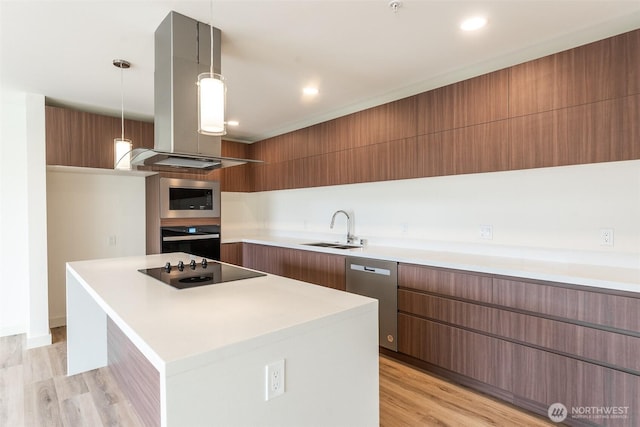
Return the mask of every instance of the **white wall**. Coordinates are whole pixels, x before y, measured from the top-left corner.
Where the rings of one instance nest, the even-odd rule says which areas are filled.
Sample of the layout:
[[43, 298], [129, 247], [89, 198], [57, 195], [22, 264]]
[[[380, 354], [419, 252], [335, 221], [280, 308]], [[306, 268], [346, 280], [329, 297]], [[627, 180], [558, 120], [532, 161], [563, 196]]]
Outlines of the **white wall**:
[[66, 324], [66, 308], [65, 263], [69, 261], [139, 255], [145, 255], [145, 176], [133, 176], [112, 171], [90, 170], [75, 168], [51, 168], [47, 173], [47, 200], [49, 271], [49, 306], [50, 320], [52, 327]]
[[43, 96], [3, 90], [2, 95], [0, 154], [0, 256], [8, 273], [0, 274], [0, 336], [27, 332], [27, 347], [49, 344], [51, 340], [48, 319], [47, 296], [46, 206], [45, 145], [45, 113]]
[[[330, 231], [329, 224], [333, 212], [341, 208], [355, 213], [355, 235], [368, 239], [373, 244], [492, 254], [573, 262], [584, 262], [640, 268], [640, 161], [628, 161], [550, 168], [428, 178], [246, 194], [236, 193], [223, 193], [223, 232], [226, 239], [258, 231], [264, 231], [279, 235], [325, 239], [344, 239], [346, 228], [344, 216], [337, 217], [335, 229]], [[601, 246], [599, 240], [600, 228], [614, 228], [614, 246]], [[492, 225], [494, 237], [490, 240], [480, 238], [480, 225]]]

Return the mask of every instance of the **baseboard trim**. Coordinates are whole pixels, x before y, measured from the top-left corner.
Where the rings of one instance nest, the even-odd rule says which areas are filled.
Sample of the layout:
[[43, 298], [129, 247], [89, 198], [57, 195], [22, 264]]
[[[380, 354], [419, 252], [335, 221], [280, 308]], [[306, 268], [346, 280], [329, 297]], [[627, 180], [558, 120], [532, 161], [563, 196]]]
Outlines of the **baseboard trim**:
[[22, 334], [26, 334], [27, 330], [27, 329], [26, 325], [22, 325], [19, 324], [15, 325], [7, 326], [0, 328], [0, 337], [16, 335]]
[[36, 336], [30, 337], [27, 333], [26, 348], [29, 349], [44, 346], [52, 344], [52, 336], [49, 330], [47, 334]]
[[49, 326], [50, 328], [54, 328], [64, 326], [67, 324], [66, 315], [65, 316], [61, 316], [55, 317], [49, 319]]

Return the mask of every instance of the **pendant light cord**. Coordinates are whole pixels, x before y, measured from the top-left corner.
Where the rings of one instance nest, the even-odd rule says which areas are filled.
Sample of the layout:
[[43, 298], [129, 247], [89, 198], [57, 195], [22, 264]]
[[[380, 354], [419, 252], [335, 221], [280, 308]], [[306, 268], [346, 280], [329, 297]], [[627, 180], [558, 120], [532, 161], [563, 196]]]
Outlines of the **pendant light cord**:
[[120, 69], [121, 79], [121, 140], [125, 141], [124, 140], [124, 99], [123, 78], [123, 68], [121, 65]]
[[210, 73], [213, 77], [214, 72], [213, 63], [213, 53], [214, 55], [213, 42], [214, 37], [213, 34], [213, 0], [211, 0], [210, 3]]

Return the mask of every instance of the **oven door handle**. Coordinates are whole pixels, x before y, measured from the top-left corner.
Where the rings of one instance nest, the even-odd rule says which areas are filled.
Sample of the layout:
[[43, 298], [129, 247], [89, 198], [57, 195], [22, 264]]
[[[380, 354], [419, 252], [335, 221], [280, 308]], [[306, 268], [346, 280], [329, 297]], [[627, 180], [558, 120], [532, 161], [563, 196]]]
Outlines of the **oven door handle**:
[[220, 234], [208, 234], [206, 235], [192, 235], [180, 236], [176, 236], [162, 237], [162, 241], [166, 242], [177, 241], [186, 241], [199, 240], [216, 239], [220, 239]]

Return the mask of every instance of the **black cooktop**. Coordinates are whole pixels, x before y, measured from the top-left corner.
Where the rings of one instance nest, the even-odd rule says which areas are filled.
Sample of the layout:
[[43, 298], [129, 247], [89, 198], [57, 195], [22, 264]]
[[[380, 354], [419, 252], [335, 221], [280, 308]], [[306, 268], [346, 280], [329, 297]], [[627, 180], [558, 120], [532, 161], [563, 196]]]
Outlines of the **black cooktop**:
[[224, 264], [214, 261], [207, 261], [203, 259], [200, 263], [193, 260], [187, 264], [181, 262], [176, 265], [171, 265], [168, 263], [163, 267], [143, 269], [139, 269], [139, 271], [178, 289], [182, 289], [215, 284], [244, 279], [266, 276], [266, 274]]

